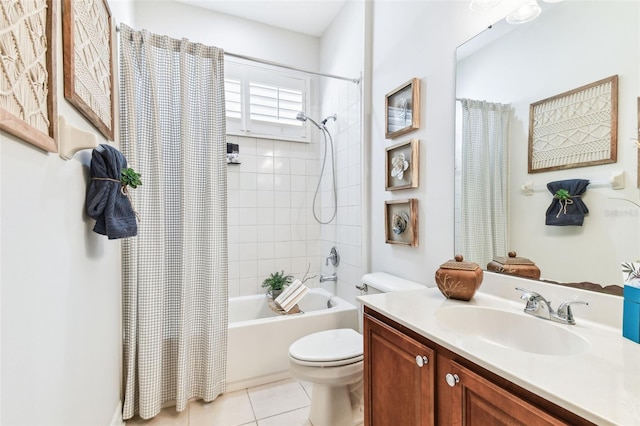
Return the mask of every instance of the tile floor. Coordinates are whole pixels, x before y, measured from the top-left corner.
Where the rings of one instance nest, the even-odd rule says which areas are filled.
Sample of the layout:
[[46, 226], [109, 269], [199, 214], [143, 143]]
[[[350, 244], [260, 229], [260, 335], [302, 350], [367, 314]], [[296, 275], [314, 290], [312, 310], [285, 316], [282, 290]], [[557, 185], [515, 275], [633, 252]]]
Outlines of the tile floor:
[[137, 417], [126, 422], [126, 426], [310, 426], [308, 419], [310, 406], [311, 384], [290, 379], [280, 381], [224, 394], [211, 403], [205, 403], [201, 401], [193, 401], [182, 413], [177, 413], [174, 407], [165, 408], [159, 415], [149, 420], [143, 420]]

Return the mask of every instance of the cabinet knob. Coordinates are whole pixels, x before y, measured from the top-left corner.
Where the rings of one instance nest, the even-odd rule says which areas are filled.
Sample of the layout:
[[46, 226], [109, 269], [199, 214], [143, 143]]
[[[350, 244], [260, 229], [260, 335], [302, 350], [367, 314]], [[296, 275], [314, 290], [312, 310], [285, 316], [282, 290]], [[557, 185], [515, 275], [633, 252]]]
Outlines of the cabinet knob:
[[425, 365], [429, 363], [427, 356], [422, 356], [418, 355], [415, 359], [416, 359], [416, 363], [419, 367], [423, 367]]
[[450, 373], [446, 374], [445, 379], [447, 383], [450, 387], [454, 387], [460, 380], [459, 376], [457, 374], [453, 374]]

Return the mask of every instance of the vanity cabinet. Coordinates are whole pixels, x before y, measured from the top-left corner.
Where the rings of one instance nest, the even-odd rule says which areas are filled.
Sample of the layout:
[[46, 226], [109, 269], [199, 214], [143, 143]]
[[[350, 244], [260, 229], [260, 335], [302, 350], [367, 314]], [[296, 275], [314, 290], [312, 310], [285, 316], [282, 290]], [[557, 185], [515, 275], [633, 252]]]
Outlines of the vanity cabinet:
[[592, 425], [588, 421], [492, 373], [365, 306], [363, 327], [364, 339], [365, 425], [467, 425], [471, 426], [516, 425], [538, 426], [547, 425]]

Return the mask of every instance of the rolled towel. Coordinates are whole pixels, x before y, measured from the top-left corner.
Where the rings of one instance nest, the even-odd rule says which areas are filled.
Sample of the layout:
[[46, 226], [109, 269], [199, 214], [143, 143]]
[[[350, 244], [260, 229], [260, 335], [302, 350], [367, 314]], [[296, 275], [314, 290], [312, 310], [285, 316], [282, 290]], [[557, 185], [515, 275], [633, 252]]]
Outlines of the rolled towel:
[[586, 191], [589, 181], [582, 179], [567, 179], [569, 180], [554, 181], [547, 184], [548, 189], [554, 197], [546, 212], [546, 217], [545, 224], [553, 226], [582, 226], [585, 216], [589, 211], [580, 196]]
[[93, 231], [99, 234], [105, 235], [110, 239], [117, 239], [137, 236], [137, 224], [135, 212], [129, 199], [123, 191], [120, 179], [122, 169], [127, 167], [127, 161], [123, 154], [115, 148], [106, 144], [102, 144], [93, 150], [90, 171], [91, 179], [89, 183], [86, 198], [86, 207], [88, 215], [96, 220]]

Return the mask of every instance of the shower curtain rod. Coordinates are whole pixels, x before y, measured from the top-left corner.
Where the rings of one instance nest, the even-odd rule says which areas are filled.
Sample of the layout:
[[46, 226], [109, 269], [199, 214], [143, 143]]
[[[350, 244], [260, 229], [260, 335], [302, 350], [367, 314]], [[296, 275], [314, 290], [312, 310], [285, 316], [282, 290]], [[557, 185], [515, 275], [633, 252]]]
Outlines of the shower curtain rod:
[[[333, 78], [358, 84], [360, 83], [360, 78], [353, 78], [338, 76], [336, 75], [306, 70], [283, 64], [253, 57], [224, 51], [224, 55], [232, 57], [251, 61], [267, 65], [274, 66], [304, 73], [326, 77]], [[119, 25], [116, 25], [116, 32], [120, 33], [120, 29]]]

